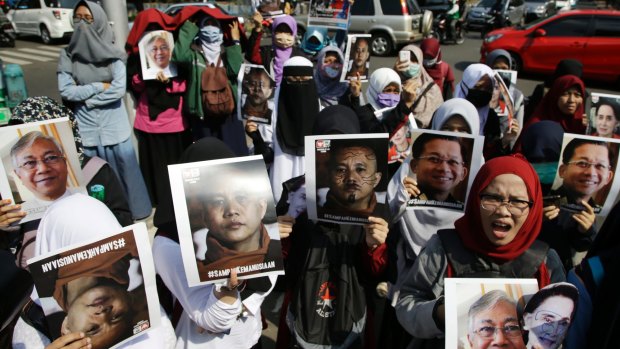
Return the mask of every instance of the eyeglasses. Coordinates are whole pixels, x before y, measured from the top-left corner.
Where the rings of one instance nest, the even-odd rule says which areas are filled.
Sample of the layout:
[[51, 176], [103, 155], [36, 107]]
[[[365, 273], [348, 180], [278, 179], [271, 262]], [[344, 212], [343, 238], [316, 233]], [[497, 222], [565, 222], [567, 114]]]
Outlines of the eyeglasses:
[[29, 160], [22, 163], [19, 167], [20, 168], [30, 171], [34, 170], [38, 165], [39, 162], [43, 162], [44, 164], [48, 166], [57, 164], [65, 160], [65, 157], [57, 155], [49, 155], [40, 160]]
[[436, 165], [440, 165], [444, 162], [445, 162], [451, 167], [455, 168], [461, 166], [463, 166], [465, 163], [456, 159], [450, 158], [446, 159], [436, 156], [422, 156], [417, 158], [417, 160], [425, 160], [430, 162]]
[[250, 90], [263, 89], [266, 85], [264, 81], [247, 81], [245, 82], [244, 83], [245, 87]]
[[484, 326], [473, 332], [476, 333], [481, 337], [486, 338], [493, 338], [498, 331], [502, 331], [506, 337], [518, 337], [522, 335], [521, 328], [516, 325], [508, 325], [503, 327]]
[[535, 320], [545, 322], [541, 325], [543, 333], [555, 333], [560, 335], [566, 332], [570, 325], [570, 321], [560, 315], [550, 311], [546, 310], [542, 310], [537, 312], [535, 316]]
[[91, 24], [94, 22], [94, 18], [92, 16], [88, 15], [84, 16], [80, 15], [75, 15], [74, 14], [73, 19], [74, 24], [78, 24], [82, 20], [89, 24]]
[[574, 165], [580, 168], [585, 169], [590, 169], [588, 168], [593, 167], [598, 171], [611, 170], [611, 166], [609, 165], [604, 164], [600, 163], [594, 163], [583, 160], [578, 160], [580, 161], [571, 161], [566, 164], [570, 165]]
[[506, 199], [502, 196], [490, 194], [480, 194], [480, 201], [482, 208], [491, 212], [495, 212], [500, 206], [505, 205], [510, 213], [516, 217], [520, 217], [524, 212], [525, 210], [533, 205], [533, 202], [524, 200], [514, 199]]
[[153, 53], [158, 51], [161, 52], [166, 52], [170, 50], [170, 48], [168, 46], [164, 45], [160, 47], [152, 47], [150, 50], [150, 52], [154, 52]]

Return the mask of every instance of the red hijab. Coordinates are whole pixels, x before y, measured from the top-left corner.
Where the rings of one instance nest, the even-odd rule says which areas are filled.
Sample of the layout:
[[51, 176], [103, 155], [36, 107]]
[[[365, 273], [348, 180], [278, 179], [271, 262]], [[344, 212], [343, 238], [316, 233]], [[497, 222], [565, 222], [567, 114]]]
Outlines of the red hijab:
[[[427, 38], [421, 41], [420, 48], [422, 50], [424, 59], [436, 59], [439, 63], [442, 57], [440, 47], [440, 43], [437, 39], [433, 38]], [[431, 67], [423, 67], [427, 72], [433, 79], [437, 85], [441, 88], [443, 87], [443, 83], [444, 73], [440, 64], [436, 64]]]
[[[525, 126], [524, 129], [536, 122], [544, 120], [550, 120], [561, 124], [565, 132], [569, 133], [584, 134], [586, 129], [582, 122], [584, 111], [585, 97], [586, 99], [584, 82], [579, 77], [572, 75], [565, 75], [555, 80], [555, 81], [548, 93], [544, 97], [535, 110], [532, 117]], [[572, 87], [576, 87], [582, 95], [584, 100], [572, 116], [564, 114], [561, 112], [557, 104], [559, 99], [563, 93]]]
[[[537, 174], [530, 164], [520, 155], [497, 157], [485, 163], [479, 171], [474, 180], [467, 203], [464, 216], [455, 222], [456, 231], [465, 247], [469, 250], [477, 254], [488, 257], [500, 263], [513, 260], [525, 252], [538, 237], [543, 221], [542, 209], [543, 205], [541, 185]], [[481, 219], [481, 210], [479, 194], [489, 185], [494, 178], [503, 174], [515, 174], [523, 180], [527, 188], [528, 195], [533, 204], [525, 221], [512, 242], [502, 246], [493, 245], [486, 236], [483, 229]], [[549, 276], [544, 262], [540, 267], [537, 277], [541, 287], [549, 283]]]

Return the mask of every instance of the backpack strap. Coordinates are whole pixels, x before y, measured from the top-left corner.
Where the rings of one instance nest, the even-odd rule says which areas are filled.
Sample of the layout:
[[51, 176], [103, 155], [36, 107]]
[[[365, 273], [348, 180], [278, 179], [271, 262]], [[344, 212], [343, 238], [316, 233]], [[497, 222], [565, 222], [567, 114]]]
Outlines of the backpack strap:
[[107, 164], [106, 161], [96, 156], [89, 159], [82, 169], [84, 179], [84, 183], [90, 183], [95, 176], [103, 166]]
[[413, 112], [418, 105], [421, 101], [422, 97], [436, 84], [434, 82], [430, 82], [425, 88], [417, 97], [410, 109]]

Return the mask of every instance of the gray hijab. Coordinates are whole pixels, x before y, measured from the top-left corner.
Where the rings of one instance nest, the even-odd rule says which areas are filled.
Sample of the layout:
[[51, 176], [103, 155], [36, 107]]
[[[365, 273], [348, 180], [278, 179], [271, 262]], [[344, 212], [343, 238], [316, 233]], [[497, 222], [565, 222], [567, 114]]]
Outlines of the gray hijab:
[[69, 44], [60, 55], [58, 71], [63, 72], [70, 73], [79, 85], [95, 82], [108, 82], [112, 80], [112, 72], [109, 68], [109, 64], [118, 59], [125, 61], [126, 55], [122, 50], [114, 45], [114, 35], [108, 23], [108, 18], [101, 6], [91, 1], [80, 1], [75, 6], [74, 11], [80, 6], [84, 6], [88, 7], [94, 20], [91, 25], [82, 21], [74, 26], [74, 31]]

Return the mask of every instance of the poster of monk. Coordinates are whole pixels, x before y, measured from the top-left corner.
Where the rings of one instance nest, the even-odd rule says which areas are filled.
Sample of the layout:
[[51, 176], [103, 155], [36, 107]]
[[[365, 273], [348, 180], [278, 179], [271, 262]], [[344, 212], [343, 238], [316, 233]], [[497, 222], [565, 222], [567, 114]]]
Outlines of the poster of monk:
[[75, 332], [82, 332], [91, 339], [92, 348], [115, 348], [160, 325], [161, 316], [156, 287], [155, 272], [146, 225], [142, 223], [123, 228], [123, 231], [103, 239], [71, 246], [29, 260], [29, 266], [51, 336], [55, 339], [63, 335]]
[[185, 270], [190, 287], [210, 283], [225, 282], [229, 275], [231, 268], [237, 268], [239, 279], [248, 279], [271, 275], [284, 275], [280, 240], [273, 196], [266, 168], [262, 156], [249, 156], [181, 164], [168, 166], [178, 232]]

